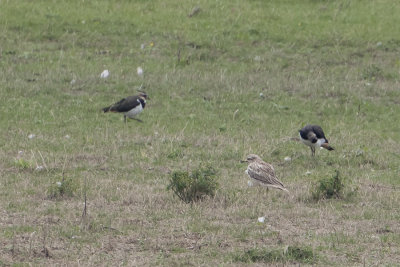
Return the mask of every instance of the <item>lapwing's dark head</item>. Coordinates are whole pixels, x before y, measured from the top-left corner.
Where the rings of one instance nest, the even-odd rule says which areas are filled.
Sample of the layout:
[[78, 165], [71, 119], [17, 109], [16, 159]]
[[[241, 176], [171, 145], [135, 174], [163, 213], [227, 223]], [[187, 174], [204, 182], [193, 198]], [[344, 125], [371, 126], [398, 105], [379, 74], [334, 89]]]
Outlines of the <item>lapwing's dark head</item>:
[[146, 93], [142, 91], [140, 91], [139, 96], [141, 98], [145, 100], [150, 99]]
[[259, 160], [260, 162], [261, 160], [261, 158], [257, 155], [253, 154], [249, 154], [246, 159], [247, 160], [240, 161], [243, 162], [251, 163]]
[[315, 133], [313, 132], [308, 132], [307, 135], [307, 139], [313, 143], [316, 143], [318, 140]]

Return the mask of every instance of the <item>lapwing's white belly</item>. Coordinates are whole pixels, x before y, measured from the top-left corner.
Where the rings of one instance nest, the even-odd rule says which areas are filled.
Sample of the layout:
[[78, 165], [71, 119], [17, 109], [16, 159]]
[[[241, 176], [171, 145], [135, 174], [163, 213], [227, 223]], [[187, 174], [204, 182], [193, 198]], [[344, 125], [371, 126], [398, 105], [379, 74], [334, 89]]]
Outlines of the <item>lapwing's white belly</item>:
[[143, 111], [142, 105], [140, 103], [139, 105], [129, 111], [124, 113], [124, 115], [125, 115], [130, 118], [134, 118], [140, 113]]
[[308, 146], [313, 147], [319, 147], [324, 143], [326, 143], [326, 140], [323, 138], [318, 139], [316, 143], [312, 143], [312, 142], [306, 139], [303, 139], [300, 134], [300, 138], [303, 143]]

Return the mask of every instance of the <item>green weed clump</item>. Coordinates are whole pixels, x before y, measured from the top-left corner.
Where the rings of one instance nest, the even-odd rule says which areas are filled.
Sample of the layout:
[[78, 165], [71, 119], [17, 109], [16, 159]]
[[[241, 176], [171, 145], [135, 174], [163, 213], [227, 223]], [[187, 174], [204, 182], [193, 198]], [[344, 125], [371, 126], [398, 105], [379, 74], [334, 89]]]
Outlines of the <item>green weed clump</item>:
[[283, 250], [281, 249], [272, 249], [274, 250], [252, 248], [248, 250], [243, 253], [234, 256], [234, 261], [237, 262], [247, 262], [245, 263], [254, 262], [260, 262], [267, 263], [292, 261], [304, 263], [313, 263], [316, 257], [314, 253], [310, 247], [290, 246]]
[[218, 184], [216, 180], [216, 170], [210, 166], [200, 167], [191, 173], [184, 171], [176, 171], [171, 174], [170, 184], [168, 185], [167, 189], [172, 191], [183, 201], [187, 203], [195, 202], [203, 199], [207, 196], [214, 196], [216, 191], [218, 188]]
[[374, 81], [374, 80], [383, 78], [384, 76], [383, 70], [380, 67], [373, 64], [363, 70], [363, 75], [362, 73], [363, 79]]
[[70, 179], [65, 179], [61, 182], [57, 182], [51, 185], [48, 191], [50, 193], [48, 193], [50, 198], [58, 198], [66, 196], [66, 197], [70, 197], [74, 196], [79, 186], [78, 185], [74, 180], [69, 178]]
[[14, 160], [14, 164], [17, 168], [22, 169], [32, 169], [34, 165], [35, 164], [31, 161], [26, 160], [22, 158], [21, 158]]
[[333, 176], [329, 178], [321, 179], [316, 187], [312, 193], [312, 198], [315, 200], [327, 199], [336, 198], [342, 198], [343, 196], [344, 184], [341, 178], [340, 177], [339, 172], [340, 171], [336, 170], [334, 175]]

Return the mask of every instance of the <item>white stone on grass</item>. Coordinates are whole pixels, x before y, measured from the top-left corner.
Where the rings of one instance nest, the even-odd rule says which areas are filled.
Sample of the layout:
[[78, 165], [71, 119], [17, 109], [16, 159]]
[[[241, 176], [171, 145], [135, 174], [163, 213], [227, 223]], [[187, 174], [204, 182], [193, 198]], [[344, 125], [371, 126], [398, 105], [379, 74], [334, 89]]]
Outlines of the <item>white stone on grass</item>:
[[140, 76], [144, 75], [143, 74], [143, 69], [141, 67], [137, 67], [137, 74]]
[[107, 78], [109, 75], [110, 74], [108, 70], [104, 70], [101, 74], [100, 77], [103, 78]]
[[40, 165], [38, 166], [37, 166], [35, 170], [38, 171], [40, 171], [44, 169], [44, 167]]

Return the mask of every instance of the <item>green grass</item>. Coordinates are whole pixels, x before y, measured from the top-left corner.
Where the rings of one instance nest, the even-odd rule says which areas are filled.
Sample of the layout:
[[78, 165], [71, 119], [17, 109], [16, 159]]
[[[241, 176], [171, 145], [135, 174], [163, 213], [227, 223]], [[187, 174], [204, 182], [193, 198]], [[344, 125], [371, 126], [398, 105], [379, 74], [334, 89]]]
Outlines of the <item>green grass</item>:
[[276, 250], [260, 249], [250, 249], [241, 254], [235, 255], [234, 257], [234, 261], [241, 262], [256, 262], [271, 263], [292, 261], [297, 262], [312, 264], [316, 256], [313, 252], [311, 248], [307, 247], [303, 248], [294, 246], [289, 246], [283, 250], [275, 249]]
[[[397, 252], [400, 248], [399, 232], [400, 100], [399, 81], [400, 7], [395, 0], [369, 1], [293, 1], [182, 1], [22, 1], [2, 1], [0, 11], [0, 148], [0, 263], [6, 265], [72, 265], [78, 262], [84, 265], [242, 265], [233, 256], [253, 250], [272, 254], [286, 247], [307, 248], [316, 255], [310, 263], [297, 258], [280, 258], [278, 262], [344, 266], [353, 265], [395, 265], [399, 261]], [[201, 164], [212, 166], [218, 173], [219, 188], [213, 198], [191, 205], [185, 204], [166, 190], [172, 172], [192, 170]], [[239, 161], [254, 152], [275, 166], [277, 175], [293, 195], [289, 198], [279, 192], [247, 187], [246, 166]], [[103, 114], [100, 109], [136, 92], [142, 84], [151, 98], [140, 117], [144, 122], [129, 121], [125, 126], [120, 114]], [[309, 202], [313, 186], [323, 178], [332, 176], [336, 169], [345, 180], [344, 191], [354, 193], [351, 198]], [[307, 147], [291, 140], [306, 123], [316, 123], [322, 126], [335, 151], [317, 151], [314, 159]], [[105, 68], [111, 72], [109, 78], [101, 79], [100, 74]], [[85, 193], [87, 197], [87, 216], [82, 218]], [[187, 17], [197, 5], [202, 11], [191, 17]], [[143, 78], [135, 74], [138, 66], [144, 69]], [[257, 224], [257, 217], [266, 217], [265, 224]], [[68, 181], [60, 188], [56, 182]]]

